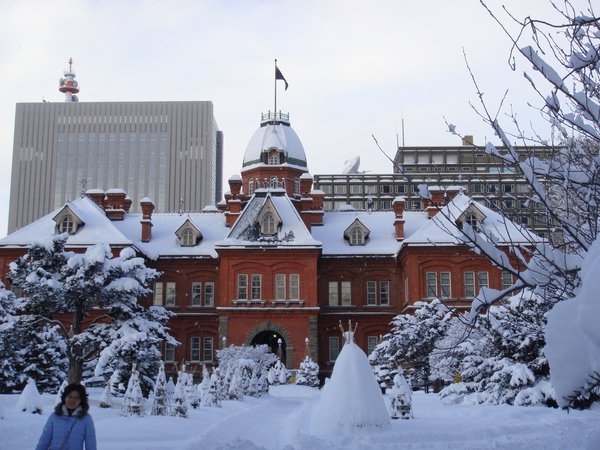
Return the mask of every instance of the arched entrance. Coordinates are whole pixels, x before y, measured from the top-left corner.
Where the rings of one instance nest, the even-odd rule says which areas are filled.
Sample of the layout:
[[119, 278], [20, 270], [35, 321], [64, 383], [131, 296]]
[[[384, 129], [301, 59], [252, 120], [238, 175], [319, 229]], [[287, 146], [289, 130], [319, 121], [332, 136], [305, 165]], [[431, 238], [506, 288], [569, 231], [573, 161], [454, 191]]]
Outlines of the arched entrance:
[[277, 354], [283, 363], [285, 364], [286, 360], [286, 342], [283, 336], [277, 332], [272, 330], [264, 330], [255, 335], [251, 341], [251, 345], [268, 345], [273, 353]]

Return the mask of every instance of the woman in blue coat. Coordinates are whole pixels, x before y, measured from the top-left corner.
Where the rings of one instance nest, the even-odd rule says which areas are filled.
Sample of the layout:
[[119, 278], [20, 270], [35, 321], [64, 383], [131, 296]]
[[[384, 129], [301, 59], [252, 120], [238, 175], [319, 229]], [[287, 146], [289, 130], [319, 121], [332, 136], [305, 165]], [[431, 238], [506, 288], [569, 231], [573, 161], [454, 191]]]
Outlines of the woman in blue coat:
[[35, 450], [83, 450], [85, 445], [85, 450], [96, 450], [96, 441], [95, 430], [92, 418], [88, 413], [89, 405], [85, 388], [80, 384], [75, 383], [67, 385], [61, 397], [61, 402], [56, 406], [55, 410], [50, 416], [47, 421]]

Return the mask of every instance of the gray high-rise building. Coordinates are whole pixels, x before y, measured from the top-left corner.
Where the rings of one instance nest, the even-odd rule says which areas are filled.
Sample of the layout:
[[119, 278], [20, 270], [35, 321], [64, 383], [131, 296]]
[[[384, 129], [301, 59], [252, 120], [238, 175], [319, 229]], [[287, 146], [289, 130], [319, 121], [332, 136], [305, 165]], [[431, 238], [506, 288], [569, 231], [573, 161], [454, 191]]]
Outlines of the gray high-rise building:
[[79, 91], [71, 82], [74, 74], [65, 72], [66, 78], [61, 80], [61, 91], [67, 94], [67, 103], [18, 103], [16, 109], [8, 233], [10, 233], [52, 211], [66, 202], [75, 199], [88, 189], [122, 188], [132, 200], [132, 211], [139, 209], [139, 200], [150, 196], [159, 211], [197, 211], [208, 205], [216, 205], [222, 198], [222, 157], [223, 135], [218, 129], [213, 113], [213, 104], [209, 101], [153, 102], [79, 102], [73, 94]]

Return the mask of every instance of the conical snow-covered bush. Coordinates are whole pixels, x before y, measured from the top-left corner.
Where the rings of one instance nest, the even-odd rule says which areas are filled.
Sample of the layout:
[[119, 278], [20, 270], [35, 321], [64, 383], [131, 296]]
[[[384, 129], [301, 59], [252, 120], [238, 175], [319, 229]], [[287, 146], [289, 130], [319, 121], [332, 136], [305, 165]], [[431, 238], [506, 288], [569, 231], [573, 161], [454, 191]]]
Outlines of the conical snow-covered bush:
[[35, 381], [31, 378], [29, 378], [26, 385], [17, 402], [16, 409], [23, 412], [30, 412], [36, 414], [40, 414], [43, 412], [43, 408], [41, 396], [37, 388]]
[[414, 418], [412, 410], [412, 393], [409, 385], [402, 372], [401, 371], [394, 376], [394, 385], [388, 393], [391, 399], [390, 412], [391, 419], [412, 419]]
[[99, 407], [104, 408], [110, 408], [112, 405], [112, 398], [110, 385], [107, 383], [103, 391], [99, 400]]
[[179, 372], [177, 382], [175, 386], [174, 392], [169, 414], [173, 416], [188, 418], [188, 411], [189, 407], [187, 401], [185, 393], [185, 376], [183, 370]]
[[169, 409], [169, 399], [167, 393], [167, 385], [166, 378], [164, 370], [164, 364], [161, 363], [155, 384], [153, 396], [153, 402], [151, 410], [151, 415], [162, 416], [168, 415]]
[[121, 412], [121, 416], [128, 416], [132, 415], [143, 416], [145, 412], [144, 407], [144, 399], [140, 385], [139, 374], [134, 364], [128, 384], [123, 401]]
[[304, 385], [314, 387], [319, 387], [319, 368], [318, 364], [311, 359], [310, 356], [306, 356], [300, 365], [298, 373], [296, 379], [296, 384], [300, 385]]
[[354, 332], [349, 325], [349, 331], [344, 331], [340, 322], [340, 327], [345, 338], [345, 343], [335, 363], [331, 378], [325, 385], [312, 417], [312, 423], [313, 431], [317, 433], [368, 427], [384, 427], [389, 425], [389, 414], [379, 387], [366, 355], [354, 342]]

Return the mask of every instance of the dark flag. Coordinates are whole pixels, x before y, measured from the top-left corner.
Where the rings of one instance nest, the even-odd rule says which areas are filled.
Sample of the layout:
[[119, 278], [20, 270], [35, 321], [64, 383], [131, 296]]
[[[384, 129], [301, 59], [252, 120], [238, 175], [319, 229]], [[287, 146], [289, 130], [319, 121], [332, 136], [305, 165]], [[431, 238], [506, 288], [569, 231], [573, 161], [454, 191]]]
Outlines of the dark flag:
[[287, 81], [277, 66], [275, 66], [275, 79], [278, 80], [283, 80], [285, 84], [285, 89], [286, 91], [288, 87], [288, 83]]

